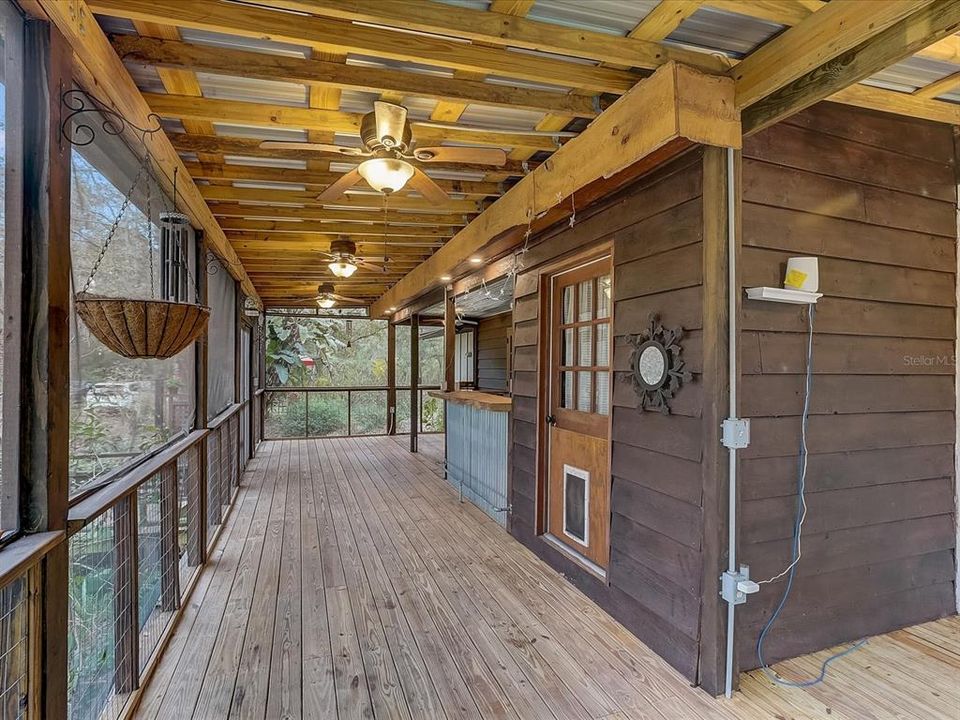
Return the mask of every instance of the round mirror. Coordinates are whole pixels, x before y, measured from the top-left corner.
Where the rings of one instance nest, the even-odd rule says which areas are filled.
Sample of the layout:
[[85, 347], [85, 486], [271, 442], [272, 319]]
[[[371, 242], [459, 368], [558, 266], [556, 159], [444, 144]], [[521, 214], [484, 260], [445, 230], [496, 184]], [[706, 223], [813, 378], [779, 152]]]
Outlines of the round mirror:
[[662, 386], [666, 378], [668, 361], [665, 349], [658, 343], [654, 341], [648, 341], [636, 354], [636, 358], [634, 371], [637, 378], [646, 389], [656, 389]]

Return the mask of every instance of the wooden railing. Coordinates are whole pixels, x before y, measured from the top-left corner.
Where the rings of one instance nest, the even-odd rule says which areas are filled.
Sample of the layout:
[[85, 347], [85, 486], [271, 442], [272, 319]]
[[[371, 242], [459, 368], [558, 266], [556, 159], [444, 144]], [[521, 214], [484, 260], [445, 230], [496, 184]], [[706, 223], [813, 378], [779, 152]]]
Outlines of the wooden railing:
[[[320, 437], [372, 436], [408, 432], [402, 428], [395, 427], [389, 414], [387, 386], [354, 386], [350, 387], [268, 387], [263, 394], [263, 439], [282, 439]], [[427, 395], [427, 391], [440, 389], [437, 385], [419, 386], [418, 433], [442, 432], [442, 404]], [[433, 427], [424, 421], [424, 403], [438, 403], [441, 421], [439, 427]], [[397, 386], [397, 397], [408, 400], [410, 387]]]
[[178, 440], [108, 484], [76, 499], [70, 508], [66, 533], [45, 533], [19, 538], [0, 552], [0, 718], [39, 717], [35, 695], [41, 668], [32, 666], [33, 648], [31, 629], [41, 623], [37, 576], [41, 559], [61, 542], [68, 542], [69, 582], [67, 657], [69, 717], [73, 720], [110, 720], [129, 715], [135, 709], [141, 689], [153, 671], [234, 502], [246, 459], [243, 454], [241, 415], [249, 403], [231, 405], [204, 428]]

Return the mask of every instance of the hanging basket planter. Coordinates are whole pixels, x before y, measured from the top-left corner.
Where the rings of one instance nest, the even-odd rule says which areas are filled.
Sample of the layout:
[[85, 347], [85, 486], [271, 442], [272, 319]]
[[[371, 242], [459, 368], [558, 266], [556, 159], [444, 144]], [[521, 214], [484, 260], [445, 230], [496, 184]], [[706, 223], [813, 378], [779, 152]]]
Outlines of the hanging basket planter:
[[114, 298], [78, 293], [75, 298], [78, 315], [96, 338], [112, 351], [125, 357], [138, 359], [155, 358], [163, 359], [176, 355], [205, 333], [210, 315], [209, 307], [187, 303], [156, 300]]
[[[165, 236], [172, 244], [172, 258], [165, 259], [158, 293], [154, 256], [154, 231], [152, 205], [153, 184], [159, 185], [154, 176], [152, 160], [147, 143], [148, 138], [162, 129], [155, 115], [156, 127], [139, 128], [94, 97], [80, 90], [70, 90], [62, 94], [61, 101], [67, 113], [61, 127], [61, 134], [71, 144], [82, 146], [94, 142], [98, 125], [108, 135], [118, 135], [126, 128], [138, 136], [143, 146], [140, 167], [106, 235], [84, 285], [74, 296], [76, 313], [94, 336], [113, 353], [135, 359], [164, 359], [177, 355], [206, 332], [211, 309], [199, 303], [200, 295], [187, 258], [188, 248], [184, 242], [184, 230], [189, 228], [189, 217], [177, 211], [177, 168], [174, 167], [172, 204], [158, 216], [161, 224], [161, 245]], [[114, 297], [90, 293], [95, 278], [142, 178], [145, 182], [145, 238], [149, 265], [150, 298]], [[82, 122], [85, 113], [97, 113], [98, 121]], [[186, 302], [189, 286], [195, 291], [196, 303]]]

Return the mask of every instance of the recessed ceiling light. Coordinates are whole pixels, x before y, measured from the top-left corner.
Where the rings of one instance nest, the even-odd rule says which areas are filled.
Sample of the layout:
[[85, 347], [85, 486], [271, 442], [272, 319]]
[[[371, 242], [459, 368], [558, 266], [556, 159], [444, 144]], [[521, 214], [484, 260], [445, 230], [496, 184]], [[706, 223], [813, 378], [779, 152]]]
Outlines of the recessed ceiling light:
[[452, 279], [450, 275], [442, 275], [439, 279], [443, 282], [448, 282]]
[[482, 258], [478, 257], [470, 257], [470, 262], [474, 264], [479, 264], [483, 262]]
[[395, 306], [391, 306], [389, 309], [390, 312], [392, 312], [396, 311], [397, 308]]

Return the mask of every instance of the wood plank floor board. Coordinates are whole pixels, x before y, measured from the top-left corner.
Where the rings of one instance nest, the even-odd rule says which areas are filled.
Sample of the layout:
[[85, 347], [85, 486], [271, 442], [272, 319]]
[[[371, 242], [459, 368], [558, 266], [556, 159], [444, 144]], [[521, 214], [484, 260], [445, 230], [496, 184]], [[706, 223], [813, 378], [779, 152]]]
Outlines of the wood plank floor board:
[[[254, 595], [263, 546], [263, 539], [277, 484], [273, 481], [264, 487], [264, 473], [248, 475], [253, 484], [264, 489], [258, 495], [258, 500], [244, 544], [241, 557], [219, 627], [209, 661], [206, 667], [201, 688], [194, 711], [195, 717], [228, 717], [231, 707], [239, 662]], [[276, 468], [280, 447], [273, 446], [264, 453], [269, 467]]]
[[[960, 619], [948, 618], [876, 638], [830, 668], [826, 683], [802, 690], [778, 687], [759, 671], [745, 674], [734, 700], [713, 699], [696, 689], [595, 604], [470, 503], [462, 503], [442, 475], [443, 436], [422, 435], [419, 454], [408, 453], [405, 438], [351, 438], [263, 442], [243, 476], [236, 504], [134, 717], [154, 720], [202, 718], [313, 718], [327, 720], [488, 720], [889, 720], [960, 720]], [[788, 677], [814, 675], [830, 650], [776, 665]]]

